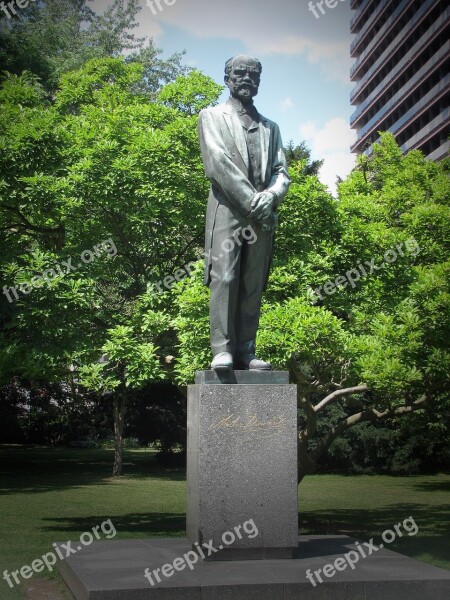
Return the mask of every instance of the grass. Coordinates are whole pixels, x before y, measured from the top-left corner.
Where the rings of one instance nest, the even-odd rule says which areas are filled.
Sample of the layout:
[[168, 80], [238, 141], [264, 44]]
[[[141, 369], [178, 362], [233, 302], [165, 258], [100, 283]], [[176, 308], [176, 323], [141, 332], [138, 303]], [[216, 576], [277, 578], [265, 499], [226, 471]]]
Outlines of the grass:
[[[126, 451], [124, 463], [125, 477], [115, 479], [110, 476], [114, 452], [107, 450], [90, 450], [12, 447], [3, 447], [0, 453], [0, 573], [7, 569], [11, 572], [53, 550], [52, 542], [75, 539], [110, 518], [117, 530], [117, 538], [183, 536], [185, 531], [185, 474], [183, 469], [159, 469], [155, 462], [153, 453], [141, 451]], [[15, 600], [23, 597], [17, 589], [10, 590], [3, 578], [0, 582], [0, 600]]]
[[[6, 569], [11, 572], [51, 551], [53, 542], [74, 539], [110, 518], [117, 530], [117, 538], [160, 537], [185, 536], [185, 470], [175, 468], [163, 469], [158, 466], [151, 451], [129, 450], [125, 452], [124, 476], [116, 480], [110, 476], [113, 454], [110, 450], [61, 449], [14, 446], [1, 446], [0, 451], [0, 574]], [[413, 477], [320, 475], [307, 477], [299, 488], [300, 532], [318, 534], [347, 534], [363, 540], [379, 540], [382, 532], [412, 516], [419, 528], [417, 535], [400, 537], [388, 547], [407, 555], [446, 568], [450, 568], [448, 506], [450, 486], [450, 475], [421, 476]], [[24, 596], [19, 589], [10, 589], [2, 578], [0, 584], [0, 598], [6, 600], [21, 600]]]
[[408, 477], [319, 475], [306, 478], [299, 488], [299, 513], [300, 531], [304, 533], [325, 534], [345, 534], [366, 541], [373, 537], [376, 544], [381, 542], [381, 534], [388, 529], [395, 531], [394, 526], [403, 522], [407, 517], [412, 517], [419, 530], [415, 536], [408, 536], [404, 526], [400, 527], [404, 535], [388, 545], [390, 549], [419, 560], [427, 562], [446, 569], [450, 569], [450, 504], [450, 475], [441, 475]]

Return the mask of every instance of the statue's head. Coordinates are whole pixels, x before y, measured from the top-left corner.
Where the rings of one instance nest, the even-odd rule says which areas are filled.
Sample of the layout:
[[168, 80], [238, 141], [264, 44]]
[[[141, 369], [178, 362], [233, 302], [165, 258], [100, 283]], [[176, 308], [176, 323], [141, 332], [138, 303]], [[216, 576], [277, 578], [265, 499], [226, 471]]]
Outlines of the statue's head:
[[244, 55], [238, 55], [226, 61], [225, 70], [225, 82], [230, 90], [232, 96], [239, 98], [243, 103], [248, 103], [257, 95], [259, 86], [262, 69], [261, 63], [255, 57]]

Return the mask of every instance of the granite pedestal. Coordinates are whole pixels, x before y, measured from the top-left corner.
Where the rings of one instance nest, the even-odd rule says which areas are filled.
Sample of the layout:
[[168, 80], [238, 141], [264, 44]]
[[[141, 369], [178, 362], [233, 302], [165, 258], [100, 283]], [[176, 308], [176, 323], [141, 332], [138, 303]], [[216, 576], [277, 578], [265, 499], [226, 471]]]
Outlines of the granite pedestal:
[[197, 372], [196, 384], [188, 387], [187, 490], [187, 537], [200, 547], [208, 541], [221, 551], [206, 556], [205, 560], [239, 560], [261, 558], [290, 558], [294, 556], [298, 545], [297, 452], [297, 408], [296, 385], [289, 385], [287, 372], [265, 372], [235, 371], [219, 375], [212, 371]]

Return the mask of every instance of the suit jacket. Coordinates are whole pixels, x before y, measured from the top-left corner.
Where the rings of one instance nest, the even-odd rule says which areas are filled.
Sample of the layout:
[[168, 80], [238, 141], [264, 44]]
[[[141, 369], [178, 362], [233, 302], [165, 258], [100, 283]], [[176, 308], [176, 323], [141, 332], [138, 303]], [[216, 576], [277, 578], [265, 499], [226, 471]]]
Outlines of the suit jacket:
[[[245, 134], [238, 114], [232, 103], [228, 102], [215, 107], [204, 109], [200, 112], [198, 128], [201, 151], [206, 175], [211, 182], [211, 186], [207, 208], [205, 234], [205, 285], [209, 285], [209, 274], [211, 261], [210, 252], [216, 213], [219, 204], [226, 204], [234, 216], [241, 222], [250, 214], [252, 198], [257, 191], [249, 180], [249, 159]], [[260, 115], [260, 134], [263, 180], [266, 188], [276, 193], [279, 204], [287, 193], [290, 183], [280, 132], [277, 124]]]

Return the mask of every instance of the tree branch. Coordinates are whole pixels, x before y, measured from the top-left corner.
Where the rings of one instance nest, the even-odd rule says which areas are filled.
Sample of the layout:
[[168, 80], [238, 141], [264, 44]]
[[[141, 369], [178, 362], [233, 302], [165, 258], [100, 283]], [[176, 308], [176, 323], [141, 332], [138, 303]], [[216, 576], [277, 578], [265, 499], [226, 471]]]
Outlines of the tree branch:
[[4, 205], [0, 207], [8, 210], [19, 216], [21, 223], [14, 223], [10, 225], [14, 227], [20, 226], [24, 229], [38, 232], [43, 233], [56, 233], [64, 231], [63, 224], [55, 228], [43, 227], [44, 226], [33, 225], [17, 207], [13, 207], [8, 205]]
[[339, 389], [331, 393], [318, 404], [314, 406], [314, 411], [317, 413], [321, 411], [328, 405], [335, 401], [339, 397], [362, 392], [368, 389], [366, 384], [362, 384], [362, 385], [349, 388]]
[[407, 406], [403, 406], [385, 410], [384, 412], [380, 412], [373, 408], [368, 407], [364, 410], [348, 417], [336, 425], [328, 432], [311, 453], [312, 458], [316, 461], [327, 451], [336, 438], [340, 436], [343, 432], [359, 423], [367, 421], [380, 421], [385, 419], [410, 413], [422, 408], [428, 401], [428, 396], [425, 394], [412, 404]]

